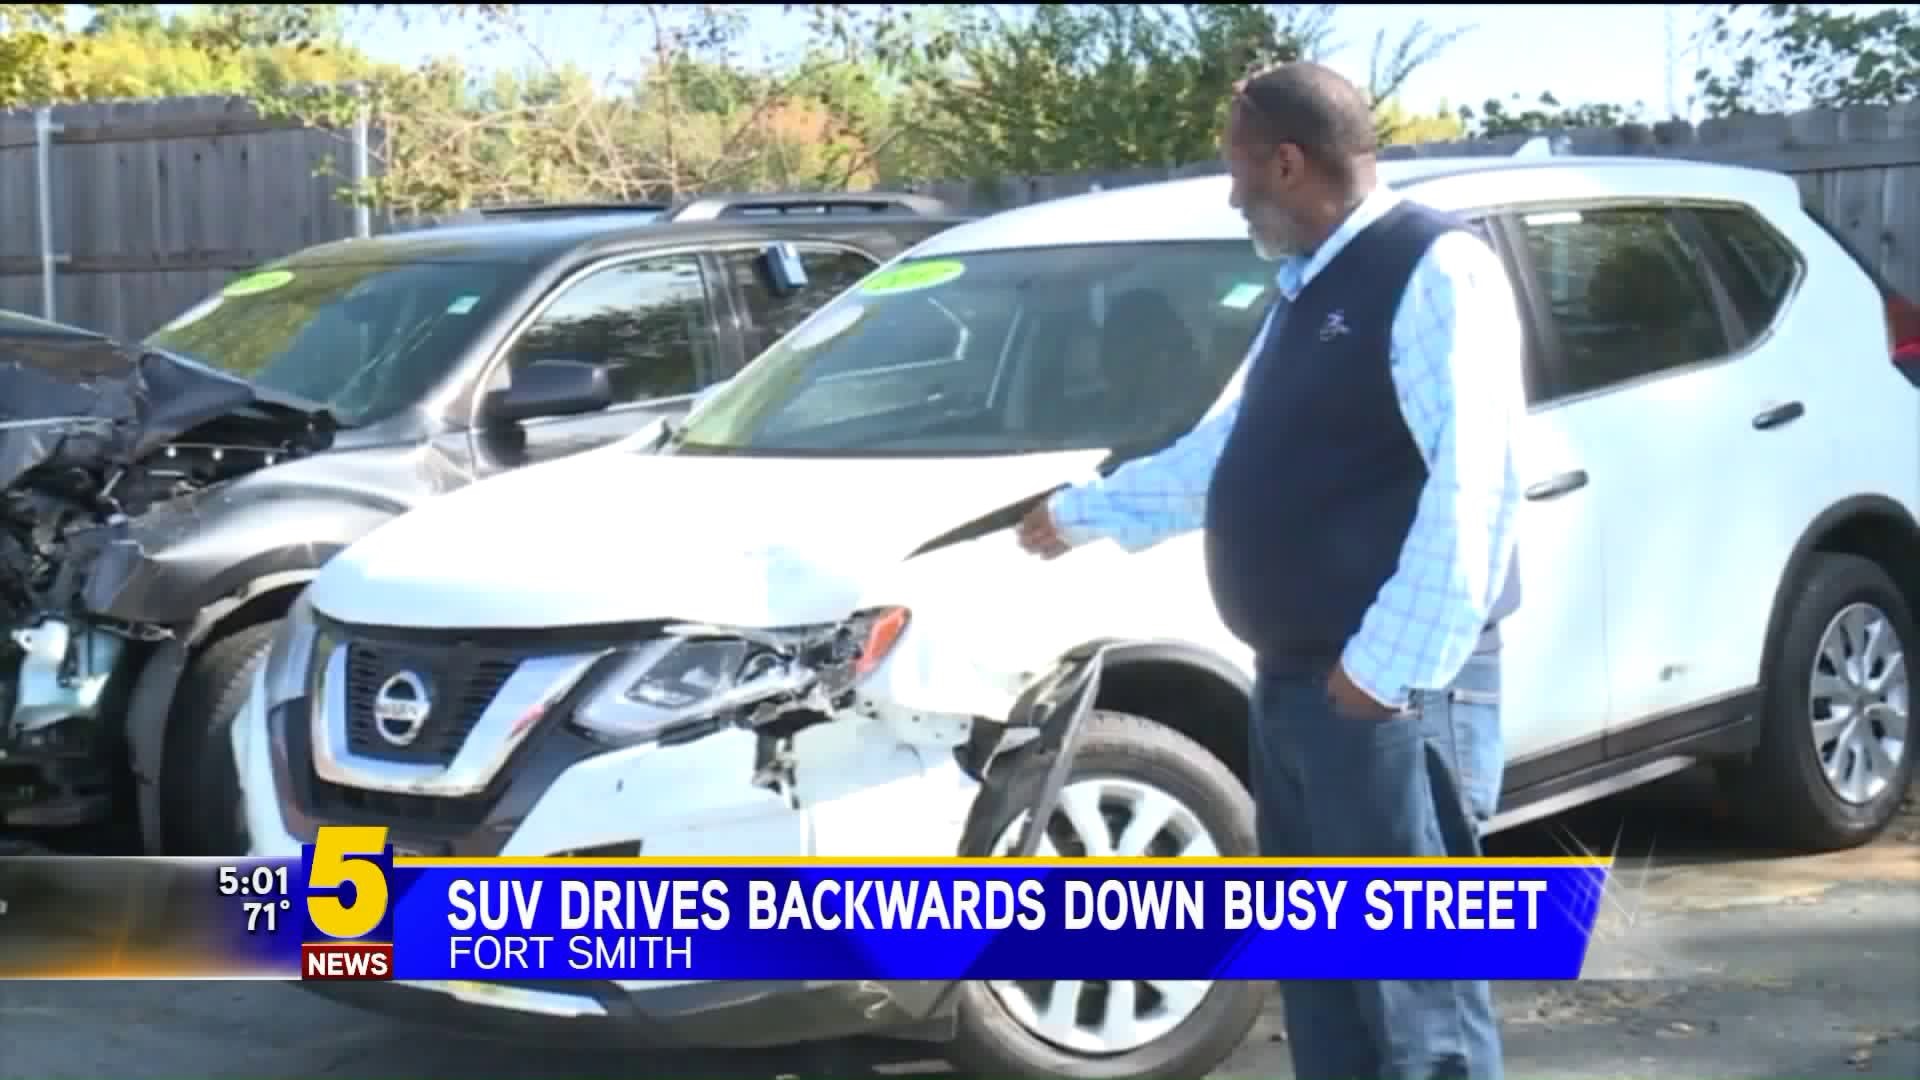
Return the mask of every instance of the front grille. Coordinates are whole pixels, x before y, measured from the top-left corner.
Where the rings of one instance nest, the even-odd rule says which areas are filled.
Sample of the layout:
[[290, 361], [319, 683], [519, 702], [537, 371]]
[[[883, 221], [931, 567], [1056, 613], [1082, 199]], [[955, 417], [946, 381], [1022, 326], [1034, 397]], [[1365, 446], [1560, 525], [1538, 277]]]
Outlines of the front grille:
[[[345, 693], [348, 750], [356, 756], [397, 762], [445, 766], [453, 761], [483, 714], [517, 666], [515, 658], [468, 645], [448, 646], [436, 649], [400, 647], [384, 643], [352, 642], [347, 645]], [[396, 745], [383, 736], [374, 717], [373, 700], [383, 684], [400, 672], [411, 672], [425, 682], [433, 704], [417, 737], [405, 746]]]

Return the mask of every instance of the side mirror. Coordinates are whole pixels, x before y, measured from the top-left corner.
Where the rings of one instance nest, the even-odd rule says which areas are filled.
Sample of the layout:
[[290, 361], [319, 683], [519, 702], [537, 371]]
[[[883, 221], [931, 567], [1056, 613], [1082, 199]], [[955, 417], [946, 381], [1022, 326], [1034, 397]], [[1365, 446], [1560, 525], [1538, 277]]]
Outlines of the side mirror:
[[809, 283], [804, 264], [794, 244], [783, 242], [769, 245], [762, 250], [759, 260], [771, 291], [778, 297], [790, 296], [804, 289]]
[[606, 368], [599, 365], [569, 360], [542, 360], [513, 373], [511, 383], [507, 388], [489, 392], [483, 401], [482, 414], [487, 422], [505, 425], [538, 418], [576, 415], [598, 411], [612, 404], [613, 396]]

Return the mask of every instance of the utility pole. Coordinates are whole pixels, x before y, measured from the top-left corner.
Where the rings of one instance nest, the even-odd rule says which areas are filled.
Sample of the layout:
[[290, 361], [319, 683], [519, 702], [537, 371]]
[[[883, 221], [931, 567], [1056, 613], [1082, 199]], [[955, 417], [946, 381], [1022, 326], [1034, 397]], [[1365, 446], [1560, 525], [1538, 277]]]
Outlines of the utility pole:
[[1683, 119], [1676, 78], [1680, 58], [1679, 53], [1674, 4], [1662, 4], [1665, 60], [1665, 73], [1666, 107], [1670, 119]]

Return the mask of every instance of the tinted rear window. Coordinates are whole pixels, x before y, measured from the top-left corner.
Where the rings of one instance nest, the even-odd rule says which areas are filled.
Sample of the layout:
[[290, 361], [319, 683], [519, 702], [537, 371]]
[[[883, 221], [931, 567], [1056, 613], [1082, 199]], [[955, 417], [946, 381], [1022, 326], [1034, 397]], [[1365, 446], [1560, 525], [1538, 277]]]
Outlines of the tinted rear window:
[[1740, 208], [1701, 208], [1692, 212], [1717, 260], [1721, 281], [1741, 320], [1742, 339], [1733, 343], [1737, 349], [1766, 331], [1778, 318], [1800, 275], [1800, 258], [1791, 245], [1751, 210]]

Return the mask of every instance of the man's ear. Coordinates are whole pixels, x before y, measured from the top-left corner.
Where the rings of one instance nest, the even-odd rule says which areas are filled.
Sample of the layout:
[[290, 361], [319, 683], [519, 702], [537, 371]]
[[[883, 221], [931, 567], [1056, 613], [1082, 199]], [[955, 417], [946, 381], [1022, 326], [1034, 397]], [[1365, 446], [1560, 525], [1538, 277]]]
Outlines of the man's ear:
[[1296, 186], [1308, 175], [1310, 163], [1299, 145], [1288, 141], [1274, 145], [1272, 167], [1275, 171], [1275, 179], [1286, 186]]

